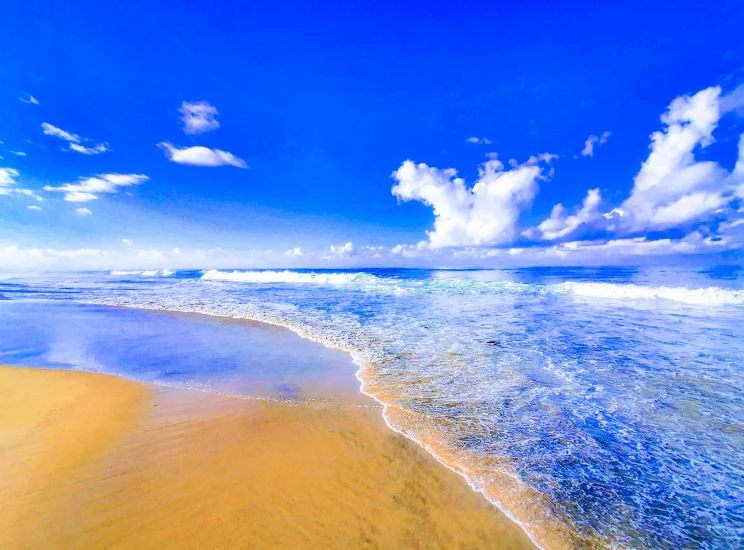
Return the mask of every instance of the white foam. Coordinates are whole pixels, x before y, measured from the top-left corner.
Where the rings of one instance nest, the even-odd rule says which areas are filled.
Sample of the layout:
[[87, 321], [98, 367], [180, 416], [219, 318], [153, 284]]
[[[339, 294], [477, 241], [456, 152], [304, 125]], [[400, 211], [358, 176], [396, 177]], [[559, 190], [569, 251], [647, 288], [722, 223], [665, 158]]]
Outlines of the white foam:
[[140, 271], [123, 271], [115, 270], [110, 272], [110, 275], [114, 276], [123, 275], [140, 275], [144, 272]]
[[143, 276], [157, 276], [158, 274], [158, 270], [150, 270], [148, 271], [144, 271], [140, 274]]
[[170, 276], [175, 274], [175, 271], [164, 269], [163, 271], [162, 269], [161, 275], [165, 277]]
[[730, 290], [714, 287], [692, 289], [685, 287], [649, 287], [632, 284], [592, 283], [567, 282], [556, 286], [559, 291], [564, 291], [576, 295], [596, 298], [613, 299], [640, 299], [644, 300], [661, 299], [695, 305], [708, 305], [712, 306], [729, 305], [744, 305], [744, 290]]
[[216, 270], [209, 270], [202, 275], [201, 279], [206, 280], [239, 282], [256, 283], [304, 283], [327, 284], [348, 284], [354, 281], [358, 277], [365, 274], [359, 273], [301, 273], [287, 270], [283, 271], [250, 271], [240, 272], [238, 271], [228, 272]]

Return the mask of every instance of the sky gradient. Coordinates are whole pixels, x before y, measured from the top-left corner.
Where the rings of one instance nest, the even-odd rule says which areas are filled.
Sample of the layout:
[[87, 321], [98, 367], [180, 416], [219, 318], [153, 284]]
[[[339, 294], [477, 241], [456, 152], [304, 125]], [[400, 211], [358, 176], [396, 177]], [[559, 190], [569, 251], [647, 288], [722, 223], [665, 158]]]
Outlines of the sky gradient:
[[7, 6], [0, 29], [0, 266], [7, 270], [100, 268], [416, 266], [498, 266], [548, 264], [624, 264], [740, 260], [744, 239], [744, 154], [739, 143], [744, 129], [744, 9], [740, 2], [668, 3], [645, 1], [606, 7], [595, 3], [506, 3], [280, 2], [255, 4], [190, 2], [177, 9], [165, 2], [52, 3], [32, 2]]

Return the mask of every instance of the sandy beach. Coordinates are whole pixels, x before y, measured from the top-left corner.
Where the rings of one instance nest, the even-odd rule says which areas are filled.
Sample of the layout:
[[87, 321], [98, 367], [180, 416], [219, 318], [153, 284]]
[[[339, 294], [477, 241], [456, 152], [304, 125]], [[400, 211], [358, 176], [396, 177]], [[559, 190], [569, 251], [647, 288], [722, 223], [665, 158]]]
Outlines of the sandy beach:
[[462, 478], [440, 465], [414, 444], [387, 428], [372, 400], [353, 405], [312, 405], [250, 400], [138, 383], [109, 375], [0, 366], [0, 547], [6, 549], [69, 548], [533, 548], [523, 531], [471, 489]]

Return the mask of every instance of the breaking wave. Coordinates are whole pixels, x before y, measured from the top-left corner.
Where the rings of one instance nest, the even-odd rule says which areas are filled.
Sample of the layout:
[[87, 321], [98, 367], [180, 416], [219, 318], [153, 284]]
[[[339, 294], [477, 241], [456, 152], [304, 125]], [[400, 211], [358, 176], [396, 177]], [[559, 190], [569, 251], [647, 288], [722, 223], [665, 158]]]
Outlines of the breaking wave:
[[[201, 280], [250, 283], [344, 285], [363, 291], [401, 294], [405, 293], [527, 295], [552, 294], [571, 295], [595, 299], [614, 300], [664, 300], [691, 305], [710, 306], [744, 305], [744, 290], [731, 290], [718, 287], [697, 288], [656, 286], [643, 286], [630, 283], [622, 284], [595, 282], [576, 282], [572, 281], [556, 284], [529, 284], [511, 281], [486, 281], [449, 277], [434, 279], [404, 279], [397, 277], [383, 277], [363, 272], [350, 273], [338, 272], [258, 271], [233, 271], [207, 270], [201, 276]], [[164, 271], [163, 275], [171, 274]]]
[[327, 284], [348, 284], [353, 282], [357, 279], [370, 276], [364, 273], [308, 273], [285, 270], [286, 271], [235, 271], [229, 272], [217, 270], [208, 270], [202, 275], [201, 279], [205, 280], [239, 282], [256, 283], [304, 283]]
[[555, 286], [559, 289], [571, 294], [593, 298], [647, 300], [660, 299], [694, 305], [720, 306], [725, 305], [744, 305], [744, 290], [730, 290], [714, 287], [692, 289], [685, 287], [649, 287], [632, 284], [592, 283], [567, 282]]
[[118, 270], [114, 270], [110, 272], [110, 276], [126, 276], [137, 275], [145, 277], [154, 277], [159, 276], [168, 277], [176, 274], [176, 272], [168, 269], [161, 270], [152, 270], [138, 271]]

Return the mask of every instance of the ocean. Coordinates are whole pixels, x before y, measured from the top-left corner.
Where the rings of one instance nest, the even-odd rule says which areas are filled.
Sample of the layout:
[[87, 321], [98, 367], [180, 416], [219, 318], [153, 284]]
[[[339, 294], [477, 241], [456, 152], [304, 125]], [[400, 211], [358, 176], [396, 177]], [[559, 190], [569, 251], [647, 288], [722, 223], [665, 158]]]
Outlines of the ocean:
[[[0, 307], [0, 362], [10, 362], [31, 349], [34, 330], [16, 321], [11, 312], [30, 311], [38, 304], [83, 304], [106, 308], [112, 324], [87, 330], [143, 330], [135, 310], [150, 309], [252, 320], [285, 327], [303, 337], [351, 354], [361, 391], [381, 403], [388, 426], [414, 440], [511, 517], [543, 548], [740, 548], [744, 542], [744, 269], [736, 267], [699, 269], [625, 268], [544, 268], [493, 270], [289, 270], [122, 271], [6, 276], [0, 279], [0, 294], [16, 307]], [[128, 364], [90, 363], [83, 357], [65, 357], [63, 363], [155, 382], [221, 388], [259, 398], [270, 391], [259, 386], [240, 386], [239, 351], [205, 328], [197, 340], [231, 358], [220, 363], [198, 362], [184, 352], [183, 364], [150, 362], [138, 371], [136, 353]], [[302, 375], [313, 361], [302, 361], [312, 350], [299, 347], [278, 362]], [[169, 330], [166, 321], [148, 326], [147, 335]], [[294, 399], [290, 385], [282, 398]], [[28, 342], [13, 349], [9, 342]], [[70, 339], [81, 328], [70, 327]]]

